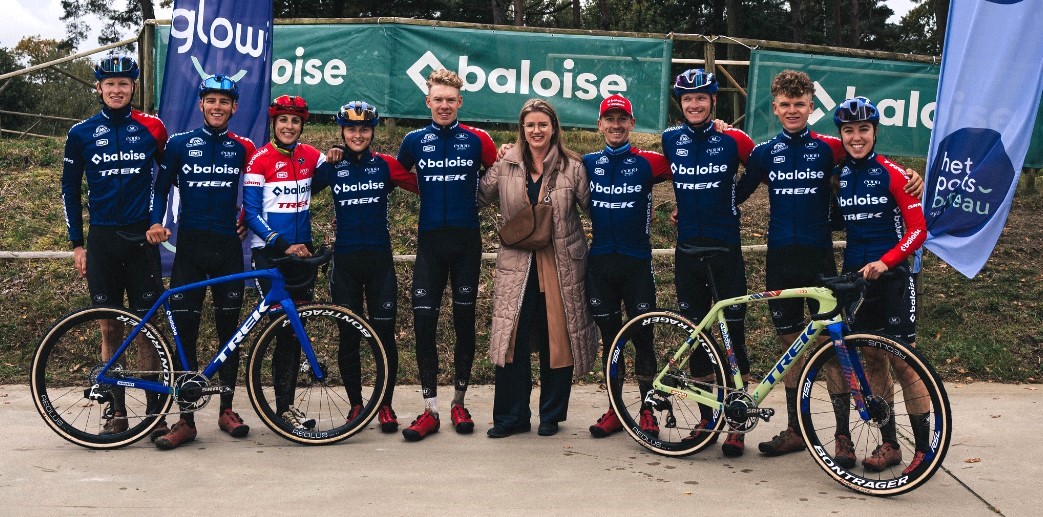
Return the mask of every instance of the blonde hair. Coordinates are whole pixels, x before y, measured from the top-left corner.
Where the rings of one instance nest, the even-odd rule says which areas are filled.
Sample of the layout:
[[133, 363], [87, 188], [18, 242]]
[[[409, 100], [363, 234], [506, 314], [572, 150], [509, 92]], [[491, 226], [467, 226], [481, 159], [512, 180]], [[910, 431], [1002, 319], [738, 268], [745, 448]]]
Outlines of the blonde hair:
[[804, 72], [792, 70], [784, 70], [773, 78], [770, 89], [773, 97], [780, 95], [793, 98], [801, 97], [805, 95], [815, 93], [815, 87], [809, 76]]
[[456, 72], [444, 69], [432, 71], [427, 78], [426, 83], [429, 90], [432, 85], [437, 84], [454, 88], [461, 89], [463, 85], [463, 81]]

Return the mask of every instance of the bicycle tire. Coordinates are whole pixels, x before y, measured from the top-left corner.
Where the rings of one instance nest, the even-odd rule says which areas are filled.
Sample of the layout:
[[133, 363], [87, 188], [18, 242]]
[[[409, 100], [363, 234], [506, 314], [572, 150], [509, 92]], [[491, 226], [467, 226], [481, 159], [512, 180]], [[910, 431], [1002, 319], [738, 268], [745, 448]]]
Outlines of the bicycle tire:
[[[276, 352], [278, 334], [291, 327], [288, 317], [285, 313], [271, 321], [258, 337], [249, 356], [247, 387], [252, 405], [266, 426], [278, 435], [295, 442], [307, 445], [331, 444], [345, 439], [363, 430], [376, 415], [387, 388], [387, 360], [383, 345], [368, 322], [344, 307], [328, 304], [309, 304], [297, 308], [297, 313], [305, 326], [313, 350], [325, 373], [324, 381], [317, 380], [297, 341], [289, 342], [293, 352], [299, 359], [291, 357], [290, 363], [300, 366], [291, 369], [293, 394], [291, 405], [315, 423], [309, 428], [302, 428], [283, 418], [277, 411], [278, 407], [273, 380], [273, 357]], [[360, 338], [360, 364], [359, 368], [361, 411], [352, 417], [352, 406], [338, 361], [341, 337], [355, 332]]]
[[[173, 402], [173, 395], [110, 385], [96, 385], [94, 378], [102, 366], [100, 320], [114, 320], [121, 331], [117, 344], [140, 322], [140, 318], [122, 309], [105, 307], [89, 307], [72, 312], [56, 322], [41, 341], [32, 360], [30, 383], [33, 399], [42, 418], [58, 435], [72, 443], [92, 449], [112, 449], [126, 446], [148, 435], [159, 423], [161, 414], [166, 414]], [[139, 365], [138, 359], [144, 356], [143, 350], [154, 350], [159, 369], [148, 375], [169, 386], [173, 379], [172, 367], [174, 358], [171, 347], [161, 333], [152, 324], [146, 324], [141, 331], [145, 344], [133, 343], [127, 347], [117, 368], [109, 372], [109, 377], [145, 378], [127, 369], [131, 365]], [[115, 399], [122, 399], [126, 417], [126, 429], [120, 432], [104, 432], [108, 414], [116, 404]], [[147, 401], [151, 397], [156, 405], [152, 416], [148, 416]], [[110, 399], [103, 401], [86, 397], [94, 386], [94, 394]]]
[[[914, 490], [929, 480], [941, 466], [951, 441], [952, 419], [949, 402], [941, 379], [926, 359], [914, 348], [889, 338], [873, 335], [859, 334], [845, 337], [845, 345], [858, 357], [877, 400], [893, 399], [893, 409], [879, 413], [894, 420], [905, 457], [897, 464], [885, 467], [880, 473], [866, 468], [856, 459], [854, 467], [846, 468], [837, 463], [835, 437], [837, 422], [827, 384], [836, 380], [830, 380], [830, 368], [837, 368], [836, 348], [830, 342], [814, 351], [803, 370], [800, 382], [798, 420], [810, 453], [816, 464], [840, 484], [855, 491], [875, 496], [894, 496]], [[849, 410], [848, 425], [857, 457], [868, 457], [883, 441], [880, 421], [868, 422], [861, 419], [852, 402]], [[911, 468], [914, 434], [909, 415], [914, 404], [919, 415], [928, 409], [924, 457], [916, 468]], [[889, 367], [880, 368], [885, 357]]]
[[[627, 434], [645, 448], [665, 456], [686, 456], [697, 452], [716, 442], [725, 420], [719, 410], [712, 411], [712, 417], [701, 433], [691, 434], [701, 423], [701, 404], [685, 398], [680, 390], [676, 393], [656, 392], [653, 407], [646, 403], [646, 395], [639, 386], [634, 363], [636, 350], [633, 338], [651, 327], [657, 367], [654, 371], [658, 373], [663, 365], [671, 365], [670, 360], [677, 349], [691, 334], [697, 326], [683, 316], [668, 311], [658, 311], [643, 314], [628, 321], [617, 335], [609, 350], [604, 372], [611, 405]], [[677, 364], [689, 364], [693, 361], [704, 361], [709, 364], [713, 379], [706, 377], [698, 386], [715, 394], [720, 402], [724, 401], [726, 381], [724, 362], [718, 349], [705, 334], [700, 334], [700, 345], [691, 347], [687, 357]], [[674, 366], [666, 366], [670, 371], [665, 379], [677, 383], [678, 388], [693, 380], [687, 371], [680, 371]], [[649, 432], [641, 427], [641, 412], [644, 408], [651, 410], [659, 429], [657, 433]]]

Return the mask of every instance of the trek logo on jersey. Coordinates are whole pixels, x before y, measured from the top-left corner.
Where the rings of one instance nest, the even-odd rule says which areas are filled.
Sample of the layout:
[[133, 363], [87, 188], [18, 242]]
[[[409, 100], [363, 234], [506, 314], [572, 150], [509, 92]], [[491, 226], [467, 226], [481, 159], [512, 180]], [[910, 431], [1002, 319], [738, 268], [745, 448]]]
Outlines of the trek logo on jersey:
[[839, 204], [841, 207], [874, 205], [881, 204], [886, 204], [888, 200], [887, 196], [879, 196], [866, 195], [862, 196], [854, 196], [850, 198], [839, 198]]
[[181, 169], [183, 173], [188, 174], [240, 174], [240, 168], [236, 167], [221, 165], [214, 165], [202, 166], [195, 164], [184, 164]]
[[422, 147], [422, 152], [433, 152], [436, 150], [436, 146], [432, 145], [427, 145]]
[[680, 149], [680, 148], [675, 150], [675, 154], [678, 156], [685, 157], [689, 154], [687, 149]]
[[697, 175], [718, 173], [726, 171], [727, 167], [722, 164], [711, 164], [704, 166], [697, 165], [693, 167], [688, 167], [679, 164], [671, 163], [671, 170], [673, 174], [681, 176], [682, 175]]
[[817, 193], [817, 187], [805, 187], [801, 188], [777, 188], [773, 189], [773, 193], [780, 195], [813, 195]]
[[715, 182], [693, 183], [687, 183], [681, 182], [675, 183], [675, 188], [679, 190], [702, 190], [715, 189], [720, 187], [720, 181], [713, 181]]
[[592, 206], [596, 208], [619, 209], [630, 209], [634, 208], [634, 203], [636, 203], [632, 201], [624, 202], [611, 202], [596, 200], [591, 200]]
[[191, 157], [202, 157], [203, 153], [201, 150], [189, 150], [188, 152], [188, 156]]
[[136, 174], [141, 170], [138, 168], [118, 168], [116, 169], [111, 169], [99, 171], [99, 176], [104, 177], [114, 176], [121, 175], [129, 175]]
[[596, 162], [596, 164], [602, 165], [606, 164], [610, 161], [608, 157], [603, 155]]
[[140, 152], [128, 151], [129, 152], [124, 152], [105, 154], [96, 154], [92, 156], [91, 161], [95, 164], [105, 163], [119, 161], [144, 160], [146, 159], [146, 155]]
[[347, 185], [335, 184], [332, 191], [336, 194], [374, 190], [380, 190], [384, 189], [385, 185], [383, 182], [375, 182], [372, 181], [364, 183]]
[[96, 138], [109, 132], [110, 130], [105, 126], [97, 126], [92, 137], [92, 138]]
[[845, 214], [842, 218], [846, 221], [854, 221], [876, 219], [882, 219], [883, 214], [879, 212], [875, 213], [867, 213]]
[[451, 174], [449, 175], [430, 175], [424, 177], [424, 181], [429, 182], [443, 182], [458, 181], [462, 181], [466, 180], [466, 174]]
[[96, 146], [99, 147], [103, 147], [108, 145], [110, 140], [106, 139], [101, 139], [96, 141]]
[[787, 149], [788, 149], [788, 145], [782, 142], [777, 142], [774, 146], [771, 152], [771, 154], [776, 154]]
[[188, 187], [190, 188], [194, 187], [207, 188], [229, 188], [233, 187], [233, 182], [229, 181], [188, 181]]
[[682, 134], [678, 139], [676, 142], [676, 145], [684, 145], [689, 144], [693, 141], [687, 136], [688, 135]]
[[458, 167], [473, 167], [475, 163], [473, 159], [451, 158], [449, 159], [437, 160], [429, 159], [419, 160], [418, 166], [422, 168], [435, 168]]
[[621, 185], [609, 186], [605, 186], [591, 182], [590, 189], [591, 193], [614, 194], [619, 194], [640, 193], [642, 190], [642, 185], [639, 184], [635, 185], [628, 185], [626, 182]]
[[807, 180], [805, 179], [823, 179], [826, 174], [822, 171], [813, 171], [809, 168], [802, 170], [796, 170], [788, 172], [784, 171], [771, 171], [769, 174], [769, 180], [774, 181]]
[[421, 143], [427, 143], [433, 141], [437, 139], [436, 135], [432, 133], [427, 133], [429, 134], [425, 134], [423, 138], [421, 139]]
[[282, 195], [289, 195], [306, 194], [310, 192], [311, 188], [310, 184], [306, 185], [303, 185], [291, 187], [288, 186], [284, 187], [276, 186], [278, 187], [273, 188], [272, 193], [277, 196]]
[[202, 138], [198, 137], [193, 137], [186, 145], [186, 147], [197, 147], [205, 145], [205, 142]]

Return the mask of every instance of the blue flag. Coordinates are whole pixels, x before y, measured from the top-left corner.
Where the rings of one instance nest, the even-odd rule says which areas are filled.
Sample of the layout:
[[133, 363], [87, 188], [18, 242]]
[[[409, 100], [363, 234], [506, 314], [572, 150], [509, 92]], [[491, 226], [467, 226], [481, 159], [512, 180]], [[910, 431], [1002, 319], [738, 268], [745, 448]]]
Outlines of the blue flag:
[[972, 278], [981, 270], [991, 253], [1005, 224], [1030, 141], [1043, 87], [1043, 33], [1040, 29], [1040, 2], [1031, 0], [952, 0], [943, 53], [936, 112], [928, 159], [924, 205], [928, 231], [927, 248], [966, 276]]
[[[175, 0], [161, 94], [159, 114], [171, 135], [201, 127], [204, 121], [199, 106], [198, 88], [201, 81], [212, 74], [224, 74], [236, 81], [240, 94], [237, 111], [230, 121], [229, 128], [234, 133], [250, 138], [259, 149], [268, 140], [268, 120], [267, 109], [270, 99], [273, 11], [273, 0]], [[176, 233], [176, 217], [168, 211], [164, 224]], [[176, 211], [178, 206], [176, 191], [172, 191], [169, 210]], [[163, 253], [164, 270], [168, 271], [172, 258], [169, 253]]]

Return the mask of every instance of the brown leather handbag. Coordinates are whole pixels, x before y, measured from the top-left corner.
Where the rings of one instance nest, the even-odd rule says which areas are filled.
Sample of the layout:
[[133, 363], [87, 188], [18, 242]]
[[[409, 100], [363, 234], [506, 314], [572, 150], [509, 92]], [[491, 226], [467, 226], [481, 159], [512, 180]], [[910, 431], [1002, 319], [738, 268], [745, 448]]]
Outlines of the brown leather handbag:
[[550, 244], [553, 232], [552, 209], [550, 202], [550, 192], [554, 187], [557, 170], [548, 178], [548, 183], [543, 199], [534, 205], [529, 203], [526, 195], [526, 207], [520, 210], [500, 228], [499, 234], [502, 245], [511, 248], [527, 250], [539, 250]]

